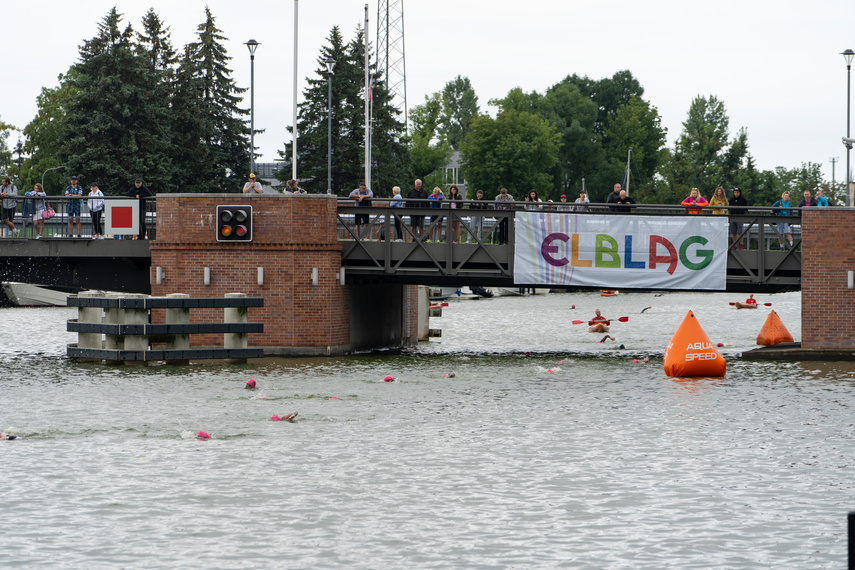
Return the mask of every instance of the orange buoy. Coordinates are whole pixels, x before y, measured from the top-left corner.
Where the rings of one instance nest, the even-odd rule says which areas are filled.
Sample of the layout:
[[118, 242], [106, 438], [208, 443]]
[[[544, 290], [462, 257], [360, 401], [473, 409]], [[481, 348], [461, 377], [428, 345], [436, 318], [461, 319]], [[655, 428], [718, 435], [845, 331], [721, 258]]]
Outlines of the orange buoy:
[[681, 324], [673, 335], [665, 352], [664, 359], [664, 371], [668, 376], [677, 377], [724, 377], [726, 372], [726, 363], [723, 357], [711, 342], [694, 315], [690, 310]]
[[794, 339], [773, 309], [768, 316], [756, 339], [757, 345], [772, 346], [784, 342], [794, 342]]

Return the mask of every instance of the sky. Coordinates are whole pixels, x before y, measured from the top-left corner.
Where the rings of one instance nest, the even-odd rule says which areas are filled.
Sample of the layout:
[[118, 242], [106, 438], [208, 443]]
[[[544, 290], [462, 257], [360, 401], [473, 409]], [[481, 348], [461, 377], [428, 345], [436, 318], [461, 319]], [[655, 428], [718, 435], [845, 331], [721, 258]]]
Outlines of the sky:
[[[525, 3], [502, 0], [404, 0], [408, 106], [419, 104], [459, 74], [470, 78], [483, 112], [496, 112], [487, 101], [503, 97], [514, 87], [541, 92], [572, 73], [598, 80], [628, 68], [645, 89], [643, 97], [658, 109], [670, 148], [679, 136], [693, 97], [714, 95], [723, 101], [730, 120], [731, 139], [741, 127], [747, 128], [750, 150], [759, 169], [796, 168], [803, 162], [821, 163], [825, 179], [832, 179], [831, 157], [838, 157], [835, 178], [838, 182], [845, 177], [846, 151], [840, 139], [846, 135], [847, 72], [842, 50], [855, 48], [855, 3], [851, 0], [766, 0], [699, 2], [680, 0], [597, 0], [531, 0]], [[0, 93], [0, 120], [22, 129], [37, 113], [36, 99], [42, 88], [57, 86], [57, 77], [78, 60], [80, 45], [97, 34], [97, 26], [114, 5], [136, 31], [145, 12], [152, 7], [169, 28], [176, 49], [194, 40], [197, 26], [204, 21], [204, 7], [208, 4], [224, 37], [234, 80], [243, 88], [250, 85], [250, 57], [245, 42], [252, 38], [261, 43], [255, 55], [255, 125], [266, 130], [254, 138], [263, 162], [274, 161], [290, 136], [286, 128], [293, 123], [293, 45], [295, 1], [289, 0], [81, 0], [33, 0], [3, 3], [4, 46], [2, 62], [6, 79]], [[316, 77], [318, 54], [333, 26], [338, 25], [349, 42], [364, 19], [365, 0], [298, 0], [298, 83], [301, 96], [308, 76]], [[369, 36], [375, 40], [378, 0], [369, 0]]]

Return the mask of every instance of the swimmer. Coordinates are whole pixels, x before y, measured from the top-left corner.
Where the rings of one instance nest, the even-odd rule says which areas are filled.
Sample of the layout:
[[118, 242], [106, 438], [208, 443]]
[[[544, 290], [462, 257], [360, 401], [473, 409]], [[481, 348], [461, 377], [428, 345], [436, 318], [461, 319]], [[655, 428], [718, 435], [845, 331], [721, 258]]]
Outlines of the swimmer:
[[641, 311], [642, 314], [647, 310], [653, 307], [649, 306], [645, 308]]
[[205, 440], [210, 439], [210, 435], [207, 432], [200, 430], [197, 434], [196, 438], [201, 440]]
[[609, 335], [605, 335], [598, 343], [602, 343], [606, 341], [608, 339], [614, 341], [615, 341], [615, 337]]
[[271, 417], [271, 421], [286, 421], [293, 422], [297, 416], [299, 412], [295, 412], [288, 414], [281, 416], [281, 417], [275, 414]]
[[0, 433], [0, 441], [10, 440], [14, 440], [18, 437], [17, 436], [12, 434], [6, 434]]
[[246, 382], [245, 389], [251, 390], [255, 390], [256, 388], [256, 381], [255, 379], [251, 379]]

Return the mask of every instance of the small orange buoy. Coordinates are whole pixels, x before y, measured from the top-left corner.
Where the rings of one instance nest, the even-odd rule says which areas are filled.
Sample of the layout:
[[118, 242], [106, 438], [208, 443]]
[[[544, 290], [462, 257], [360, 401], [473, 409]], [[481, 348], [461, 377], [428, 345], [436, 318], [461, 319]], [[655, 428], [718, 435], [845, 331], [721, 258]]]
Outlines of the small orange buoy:
[[772, 346], [784, 342], [794, 342], [793, 338], [775, 311], [773, 309], [768, 316], [756, 339], [757, 345]]
[[668, 376], [677, 377], [721, 377], [726, 375], [726, 363], [723, 357], [713, 345], [695, 317], [692, 311], [689, 311], [681, 324], [673, 335], [664, 355], [664, 371]]

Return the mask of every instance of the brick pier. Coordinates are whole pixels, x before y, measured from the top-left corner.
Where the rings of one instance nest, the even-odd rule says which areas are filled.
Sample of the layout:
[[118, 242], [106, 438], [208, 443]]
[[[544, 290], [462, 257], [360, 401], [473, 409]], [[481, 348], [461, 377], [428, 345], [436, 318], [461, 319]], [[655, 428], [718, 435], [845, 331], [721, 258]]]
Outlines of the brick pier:
[[[265, 299], [264, 308], [249, 308], [249, 322], [264, 322], [264, 333], [249, 334], [249, 346], [262, 346], [268, 355], [332, 355], [361, 350], [409, 345], [417, 342], [417, 287], [397, 285], [340, 285], [341, 248], [337, 238], [337, 205], [335, 196], [318, 195], [292, 196], [285, 195], [199, 194], [158, 195], [157, 239], [151, 243], [151, 273], [152, 295], [161, 296], [172, 293], [185, 293], [193, 297], [221, 297], [228, 293], [238, 292]], [[253, 207], [253, 242], [216, 242], [216, 209], [217, 205], [249, 205]], [[199, 322], [222, 320], [221, 310], [203, 309], [198, 311]], [[222, 337], [200, 335], [192, 341], [200, 345], [222, 344]], [[210, 268], [210, 285], [204, 285], [204, 269]], [[312, 285], [312, 271], [318, 269], [318, 285]], [[258, 286], [258, 268], [263, 268], [263, 284]], [[159, 285], [156, 280], [157, 268], [161, 268], [163, 278]], [[152, 318], [160, 320], [164, 316], [156, 314]]]

